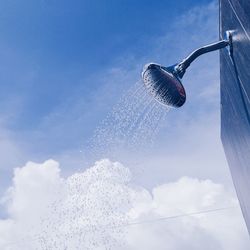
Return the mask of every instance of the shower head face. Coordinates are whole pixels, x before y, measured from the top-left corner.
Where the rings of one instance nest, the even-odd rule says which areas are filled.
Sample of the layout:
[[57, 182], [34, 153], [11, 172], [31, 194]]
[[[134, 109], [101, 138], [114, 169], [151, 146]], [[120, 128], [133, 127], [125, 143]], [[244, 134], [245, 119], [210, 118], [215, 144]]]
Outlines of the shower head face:
[[186, 99], [186, 95], [185, 90], [180, 80], [174, 73], [174, 66], [169, 67], [165, 67], [158, 64], [152, 63], [148, 63], [150, 64], [145, 65], [142, 73], [142, 77], [144, 84], [146, 88], [149, 92], [157, 101], [166, 106], [180, 107], [184, 104]]

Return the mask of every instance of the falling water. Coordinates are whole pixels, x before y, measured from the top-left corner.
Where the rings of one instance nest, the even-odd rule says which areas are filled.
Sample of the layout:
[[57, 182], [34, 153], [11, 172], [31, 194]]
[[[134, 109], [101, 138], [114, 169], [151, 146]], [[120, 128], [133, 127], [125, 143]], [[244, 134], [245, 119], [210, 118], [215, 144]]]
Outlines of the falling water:
[[[49, 221], [49, 226], [52, 230], [45, 236], [52, 241], [46, 241], [44, 246], [57, 244], [57, 248], [62, 248], [64, 243], [63, 238], [67, 238], [70, 242], [72, 238], [74, 243], [78, 246], [82, 244], [86, 249], [99, 249], [98, 247], [102, 246], [106, 249], [116, 249], [117, 245], [121, 244], [125, 231], [123, 225], [129, 224], [130, 220], [126, 215], [132, 204], [131, 191], [129, 184], [131, 178], [125, 168], [115, 165], [111, 168], [111, 163], [106, 160], [83, 173], [76, 174], [67, 179], [67, 200], [64, 196], [62, 201], [57, 201], [53, 207], [55, 215], [53, 221]], [[133, 154], [133, 162], [136, 158], [135, 155], [153, 146], [153, 144], [162, 125], [166, 120], [166, 115], [169, 109], [161, 105], [150, 96], [143, 85], [141, 81], [138, 81], [125, 93], [107, 116], [96, 129], [90, 143], [91, 152], [96, 159], [109, 158], [124, 162], [122, 155]], [[71, 229], [70, 231], [66, 230], [62, 237], [56, 236], [57, 228], [52, 225], [59, 225], [62, 221], [66, 227]], [[133, 177], [137, 173], [133, 172]], [[51, 232], [55, 234], [52, 237]], [[74, 248], [78, 249], [75, 244]]]
[[120, 101], [116, 104], [112, 110], [96, 129], [90, 144], [91, 151], [96, 159], [105, 157], [117, 160], [120, 160], [121, 155], [134, 153], [144, 152], [153, 145], [159, 130], [166, 120], [167, 113], [170, 109], [170, 108], [162, 106], [151, 97], [145, 89], [141, 81], [137, 81], [121, 98]]
[[[37, 249], [41, 250], [52, 249], [84, 249], [88, 250], [103, 249], [116, 249], [123, 241], [125, 232], [124, 225], [128, 225], [131, 222], [127, 215], [132, 203], [133, 195], [129, 184], [131, 180], [130, 171], [117, 163], [113, 163], [108, 160], [103, 160], [96, 163], [95, 166], [89, 169], [75, 174], [63, 180], [60, 187], [55, 195], [56, 199], [53, 202], [47, 209], [47, 213], [40, 219], [38, 231], [30, 230], [30, 240], [27, 240], [26, 232], [23, 240], [8, 246], [8, 249], [17, 249], [16, 246], [21, 245], [27, 249]], [[150, 148], [153, 144], [162, 125], [166, 120], [166, 115], [169, 109], [161, 105], [157, 102], [146, 92], [142, 82], [139, 81], [132, 86], [121, 98], [112, 110], [97, 128], [90, 143], [90, 150], [92, 154], [96, 159], [109, 158], [120, 161], [121, 154], [133, 154], [133, 161], [138, 153]]]

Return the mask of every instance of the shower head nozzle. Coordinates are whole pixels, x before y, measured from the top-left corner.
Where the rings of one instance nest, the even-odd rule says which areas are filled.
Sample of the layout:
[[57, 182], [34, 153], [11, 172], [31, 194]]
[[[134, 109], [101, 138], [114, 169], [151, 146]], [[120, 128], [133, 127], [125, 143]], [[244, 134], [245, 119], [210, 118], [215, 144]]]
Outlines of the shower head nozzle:
[[167, 68], [158, 64], [150, 63], [146, 65], [145, 64], [142, 74], [143, 81], [147, 89], [153, 96], [156, 100], [162, 104], [167, 106], [180, 107], [185, 103], [186, 97], [185, 90], [179, 78], [175, 72], [175, 65]]

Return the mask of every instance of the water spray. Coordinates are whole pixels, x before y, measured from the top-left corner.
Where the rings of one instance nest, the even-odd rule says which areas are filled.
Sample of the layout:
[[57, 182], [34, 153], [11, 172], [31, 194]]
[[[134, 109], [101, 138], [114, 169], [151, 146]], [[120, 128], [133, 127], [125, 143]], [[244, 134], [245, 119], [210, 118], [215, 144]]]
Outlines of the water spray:
[[167, 67], [163, 66], [159, 64], [153, 63], [146, 64], [143, 69], [142, 76], [143, 81], [145, 86], [149, 92], [157, 101], [166, 106], [171, 106], [176, 108], [180, 107], [185, 103], [186, 99], [186, 93], [181, 81], [186, 71], [186, 70], [195, 59], [203, 54], [224, 48], [228, 46], [229, 56], [232, 51], [232, 31], [227, 31], [224, 39], [214, 43], [201, 47], [194, 51], [180, 62], [171, 66]]

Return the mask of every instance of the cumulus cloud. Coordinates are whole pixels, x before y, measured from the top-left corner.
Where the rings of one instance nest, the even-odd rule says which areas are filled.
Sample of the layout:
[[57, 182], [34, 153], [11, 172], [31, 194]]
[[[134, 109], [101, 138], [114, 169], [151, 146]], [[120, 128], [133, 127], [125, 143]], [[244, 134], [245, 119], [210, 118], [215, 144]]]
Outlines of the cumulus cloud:
[[[224, 189], [223, 185], [217, 184], [209, 180], [202, 180], [186, 177], [182, 177], [178, 181], [161, 185], [153, 189], [151, 194], [143, 189], [142, 194], [136, 194], [139, 196], [136, 203], [131, 210], [132, 214], [136, 214], [137, 221], [146, 221], [150, 218], [150, 223], [144, 223], [132, 227], [127, 239], [132, 249], [158, 249], [162, 250], [171, 249], [177, 250], [182, 249], [246, 249], [249, 247], [248, 242], [248, 236], [244, 226], [239, 210], [232, 209], [224, 210], [213, 213], [207, 213], [196, 215], [179, 217], [175, 219], [161, 220], [156, 219], [161, 218], [189, 213], [196, 211], [204, 211], [220, 207], [228, 207], [235, 206], [236, 200]], [[157, 220], [153, 223], [152, 217]]]
[[4, 202], [8, 212], [8, 218], [0, 221], [0, 249], [9, 250], [23, 249], [27, 250], [40, 249], [118, 249], [122, 250], [153, 249], [229, 249], [249, 249], [248, 237], [240, 211], [236, 208], [209, 213], [198, 214], [169, 219], [161, 219], [168, 217], [223, 207], [238, 206], [234, 196], [226, 191], [224, 187], [209, 180], [200, 180], [187, 177], [183, 177], [175, 182], [168, 183], [157, 186], [150, 191], [142, 187], [132, 184], [130, 170], [119, 163], [106, 159], [96, 162], [94, 166], [82, 172], [75, 173], [67, 178], [61, 178], [59, 163], [50, 159], [41, 164], [29, 162], [23, 167], [15, 169], [12, 186], [8, 190], [4, 198]]

